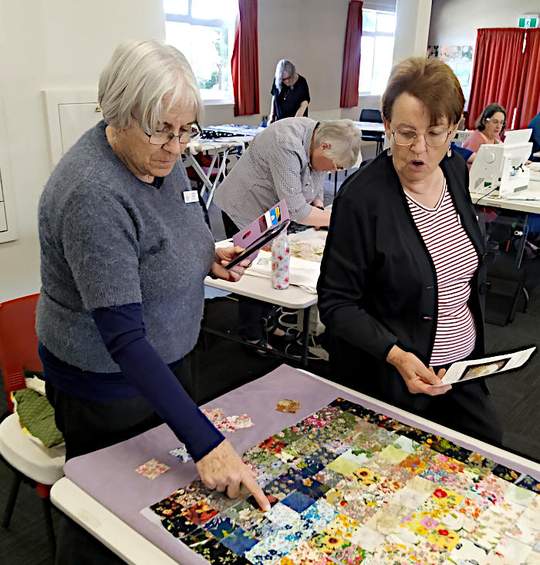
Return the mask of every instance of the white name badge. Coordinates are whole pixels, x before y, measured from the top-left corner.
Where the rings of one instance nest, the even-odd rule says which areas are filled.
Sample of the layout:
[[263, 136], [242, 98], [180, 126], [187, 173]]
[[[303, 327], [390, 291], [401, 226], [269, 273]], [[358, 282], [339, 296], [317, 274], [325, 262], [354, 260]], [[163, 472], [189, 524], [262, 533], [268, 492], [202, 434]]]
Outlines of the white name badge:
[[196, 190], [189, 190], [183, 192], [183, 196], [185, 203], [190, 203], [199, 202], [199, 198], [198, 191]]

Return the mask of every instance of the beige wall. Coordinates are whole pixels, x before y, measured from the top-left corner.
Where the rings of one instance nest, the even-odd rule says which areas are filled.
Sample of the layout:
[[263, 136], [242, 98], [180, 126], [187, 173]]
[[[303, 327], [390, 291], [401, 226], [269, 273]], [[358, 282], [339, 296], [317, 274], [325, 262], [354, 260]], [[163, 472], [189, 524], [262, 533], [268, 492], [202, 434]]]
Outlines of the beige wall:
[[[294, 62], [299, 73], [307, 78], [311, 94], [310, 115], [320, 119], [340, 118], [341, 114], [339, 107], [341, 72], [341, 66], [348, 7], [349, 0], [259, 0], [258, 24], [259, 28], [259, 61], [260, 115], [234, 118], [232, 106], [206, 107], [206, 124], [227, 123], [233, 121], [241, 123], [259, 124], [262, 115], [269, 113], [271, 96], [270, 91], [276, 64], [279, 59], [286, 58]], [[358, 111], [353, 113], [357, 117]]]
[[475, 45], [476, 39], [476, 29], [486, 27], [517, 27], [518, 16], [525, 13], [540, 13], [540, 0], [432, 0], [432, 8], [429, 38], [429, 45]]

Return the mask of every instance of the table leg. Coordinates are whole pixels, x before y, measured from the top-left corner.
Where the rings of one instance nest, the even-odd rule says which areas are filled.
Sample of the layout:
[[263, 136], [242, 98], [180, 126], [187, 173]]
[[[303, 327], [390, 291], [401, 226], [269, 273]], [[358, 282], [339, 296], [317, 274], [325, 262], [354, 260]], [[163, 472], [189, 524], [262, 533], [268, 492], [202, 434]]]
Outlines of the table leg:
[[226, 174], [226, 170], [227, 158], [229, 153], [229, 149], [226, 149], [223, 153], [220, 166], [208, 195], [206, 202], [207, 208], [209, 208], [215, 191], [221, 180], [221, 177], [225, 178]]
[[198, 162], [193, 156], [188, 154], [186, 160], [186, 167], [189, 166], [193, 167], [193, 168], [203, 183], [203, 186], [201, 190], [201, 196], [204, 195], [205, 188], [209, 192], [212, 188], [212, 184], [209, 178], [201, 166]]
[[519, 245], [517, 252], [516, 261], [516, 268], [518, 271], [521, 267], [525, 250], [529, 228], [528, 223], [528, 213], [525, 213], [523, 220], [523, 225], [522, 229], [513, 233], [520, 238]]
[[301, 365], [306, 368], [308, 364], [309, 329], [310, 317], [310, 313], [311, 307], [309, 307], [304, 309], [303, 314], [302, 340], [302, 350]]

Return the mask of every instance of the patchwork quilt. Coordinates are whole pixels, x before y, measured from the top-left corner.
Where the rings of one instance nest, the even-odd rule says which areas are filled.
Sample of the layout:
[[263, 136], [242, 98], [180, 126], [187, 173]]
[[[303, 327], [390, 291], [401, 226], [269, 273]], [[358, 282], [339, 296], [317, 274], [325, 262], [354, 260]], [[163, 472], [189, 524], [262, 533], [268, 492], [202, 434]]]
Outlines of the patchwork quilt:
[[260, 511], [252, 497], [231, 500], [222, 494], [210, 491], [198, 480], [145, 509], [143, 513], [188, 547], [211, 563], [232, 564], [328, 565], [333, 564], [459, 564], [482, 565], [540, 563], [540, 483], [531, 477], [512, 470], [438, 436], [424, 432], [347, 400], [336, 398], [332, 403], [247, 451], [243, 459], [253, 470], [269, 499], [272, 508], [266, 513]]

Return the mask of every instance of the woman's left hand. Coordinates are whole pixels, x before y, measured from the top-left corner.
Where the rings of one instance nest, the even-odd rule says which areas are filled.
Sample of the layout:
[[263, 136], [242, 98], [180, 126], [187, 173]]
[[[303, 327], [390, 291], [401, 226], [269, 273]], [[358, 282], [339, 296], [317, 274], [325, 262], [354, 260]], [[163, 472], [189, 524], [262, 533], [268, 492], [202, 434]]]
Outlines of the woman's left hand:
[[312, 202], [311, 205], [322, 210], [324, 210], [324, 205], [323, 201], [319, 198], [315, 198]]
[[237, 256], [245, 250], [242, 247], [236, 246], [234, 247], [216, 248], [215, 255], [215, 260], [211, 268], [211, 272], [214, 277], [227, 281], [236, 282], [242, 277], [246, 268], [250, 266], [250, 261], [246, 259], [242, 261], [231, 269], [229, 270], [224, 267]]

